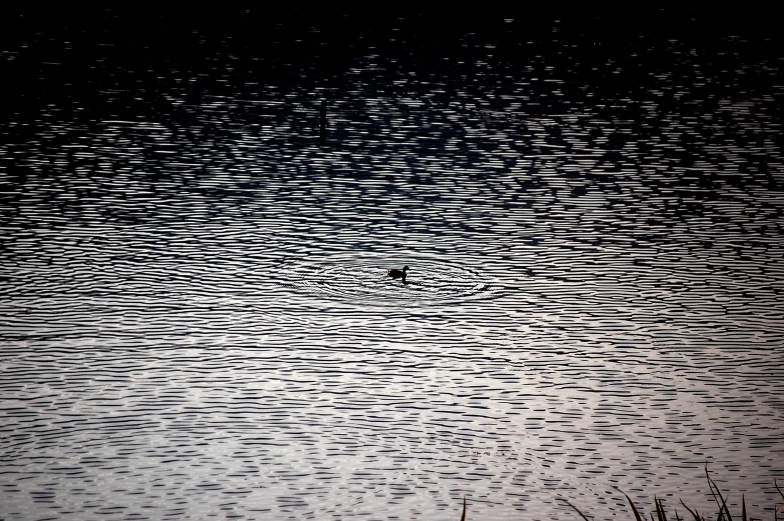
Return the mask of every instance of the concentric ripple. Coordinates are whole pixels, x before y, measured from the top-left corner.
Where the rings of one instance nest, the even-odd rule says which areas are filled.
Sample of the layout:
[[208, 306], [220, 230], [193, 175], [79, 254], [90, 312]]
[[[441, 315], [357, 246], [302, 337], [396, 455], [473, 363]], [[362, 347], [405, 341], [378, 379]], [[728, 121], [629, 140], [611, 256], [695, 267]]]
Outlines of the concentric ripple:
[[[495, 296], [494, 289], [479, 269], [471, 266], [450, 263], [442, 260], [420, 256], [404, 256], [392, 262], [389, 257], [369, 254], [356, 255], [337, 255], [310, 261], [287, 261], [282, 273], [287, 279], [283, 284], [309, 296], [365, 306], [396, 307], [415, 305], [453, 305], [481, 299], [489, 299]], [[386, 277], [386, 270], [393, 268], [402, 268], [404, 264], [410, 267], [406, 283]]]

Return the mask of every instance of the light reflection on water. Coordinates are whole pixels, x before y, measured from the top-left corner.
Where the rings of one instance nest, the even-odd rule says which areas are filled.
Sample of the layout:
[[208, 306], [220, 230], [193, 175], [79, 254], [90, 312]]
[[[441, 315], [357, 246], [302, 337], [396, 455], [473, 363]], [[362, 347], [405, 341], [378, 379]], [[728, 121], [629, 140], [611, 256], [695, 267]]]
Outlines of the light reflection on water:
[[[614, 94], [576, 81], [582, 73], [547, 46], [528, 68], [487, 57], [425, 81], [379, 62], [379, 54], [358, 54], [341, 90], [285, 86], [256, 92], [209, 85], [196, 94], [185, 88], [200, 70], [169, 70], [156, 95], [140, 93], [140, 100], [167, 109], [133, 113], [138, 101], [121, 96], [121, 80], [98, 91], [108, 113], [81, 119], [52, 105], [32, 119], [20, 112], [5, 129], [14, 140], [3, 146], [4, 207], [2, 369], [4, 515], [11, 519], [90, 519], [235, 515], [247, 519], [369, 518], [391, 517], [457, 519], [462, 495], [483, 519], [557, 519], [569, 511], [560, 496], [600, 517], [629, 516], [616, 485], [649, 510], [653, 495], [705, 506], [704, 462], [721, 484], [761, 512], [773, 506], [772, 478], [782, 478], [782, 333], [779, 294], [782, 284], [780, 123], [773, 96], [780, 94], [780, 74], [764, 60], [736, 63], [734, 54], [697, 56], [680, 41], [635, 49], [672, 60], [648, 59], [645, 89], [622, 83]], [[317, 108], [321, 95], [330, 98], [330, 147], [318, 149]], [[635, 73], [621, 54], [610, 53], [594, 74]], [[729, 82], [726, 65], [757, 74], [757, 87]], [[407, 285], [384, 277], [386, 268], [411, 266]], [[231, 84], [253, 67], [242, 64], [216, 75]], [[749, 43], [726, 39], [717, 46], [739, 52]], [[231, 49], [217, 53], [219, 63], [234, 62]]]

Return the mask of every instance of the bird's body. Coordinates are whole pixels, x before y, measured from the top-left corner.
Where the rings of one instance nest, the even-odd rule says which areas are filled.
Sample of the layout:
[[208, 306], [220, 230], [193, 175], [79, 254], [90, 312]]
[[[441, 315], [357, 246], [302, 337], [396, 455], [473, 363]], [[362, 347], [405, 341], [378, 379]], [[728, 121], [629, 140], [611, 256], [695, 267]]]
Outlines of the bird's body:
[[401, 270], [397, 269], [393, 269], [387, 270], [387, 276], [392, 277], [390, 278], [396, 279], [400, 278], [405, 284], [406, 278], [406, 272], [410, 269], [407, 265]]

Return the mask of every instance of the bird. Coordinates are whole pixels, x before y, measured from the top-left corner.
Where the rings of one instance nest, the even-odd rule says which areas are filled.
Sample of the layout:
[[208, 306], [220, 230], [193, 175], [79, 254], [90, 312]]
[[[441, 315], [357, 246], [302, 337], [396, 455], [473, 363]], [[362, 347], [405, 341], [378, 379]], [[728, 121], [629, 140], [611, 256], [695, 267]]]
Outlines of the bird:
[[397, 269], [393, 269], [387, 270], [387, 276], [391, 277], [395, 279], [401, 278], [404, 283], [406, 282], [406, 273], [409, 268], [408, 266], [404, 266], [402, 270]]

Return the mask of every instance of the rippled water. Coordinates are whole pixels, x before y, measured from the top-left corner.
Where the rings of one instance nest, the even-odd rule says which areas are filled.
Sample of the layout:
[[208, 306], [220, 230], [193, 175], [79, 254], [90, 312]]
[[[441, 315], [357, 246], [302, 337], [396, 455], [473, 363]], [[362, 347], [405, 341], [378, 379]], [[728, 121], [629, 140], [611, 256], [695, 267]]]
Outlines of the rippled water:
[[[476, 33], [457, 27], [453, 47], [428, 46], [394, 25], [344, 41], [328, 67], [305, 52], [278, 58], [242, 29], [231, 35], [182, 22], [179, 45], [116, 35], [121, 24], [109, 16], [47, 32], [25, 25], [4, 52], [5, 67], [26, 79], [7, 108], [0, 151], [3, 207], [0, 451], [1, 519], [458, 519], [462, 498], [468, 498], [470, 519], [573, 519], [564, 499], [599, 518], [632, 518], [618, 487], [649, 511], [654, 495], [710, 511], [704, 465], [737, 505], [742, 492], [754, 514], [768, 516], [777, 498], [772, 480], [784, 481], [784, 331], [780, 293], [784, 279], [780, 46], [762, 37], [568, 39], [549, 18], [548, 32], [528, 37], [512, 20]], [[311, 49], [321, 39], [318, 22], [305, 21], [282, 35], [264, 33], [264, 45]], [[318, 107], [322, 98], [329, 100], [329, 147], [318, 147]], [[385, 277], [387, 268], [410, 266], [407, 284]]]

